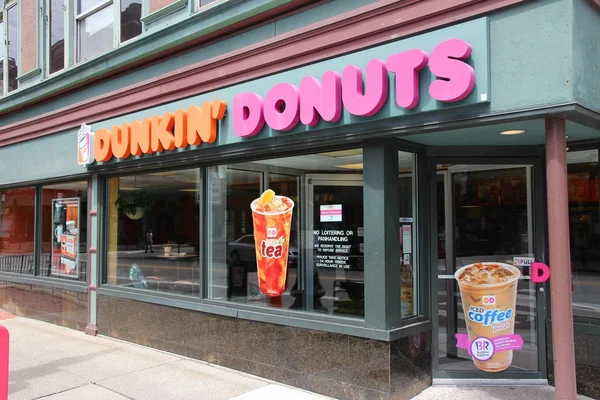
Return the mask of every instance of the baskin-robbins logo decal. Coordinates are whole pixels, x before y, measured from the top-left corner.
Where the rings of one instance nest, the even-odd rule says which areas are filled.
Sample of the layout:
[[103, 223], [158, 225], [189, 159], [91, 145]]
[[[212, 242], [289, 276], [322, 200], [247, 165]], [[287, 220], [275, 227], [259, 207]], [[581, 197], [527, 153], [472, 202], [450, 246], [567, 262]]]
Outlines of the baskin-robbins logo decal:
[[431, 83], [428, 90], [431, 97], [439, 102], [454, 103], [465, 99], [474, 89], [476, 80], [475, 71], [467, 62], [472, 55], [472, 46], [462, 39], [449, 39], [437, 45], [429, 54], [418, 48], [393, 54], [385, 61], [375, 58], [366, 65], [366, 83], [363, 78], [363, 71], [355, 65], [345, 67], [341, 75], [335, 71], [326, 71], [322, 76], [321, 81], [309, 76], [302, 79], [299, 87], [289, 83], [278, 83], [269, 90], [265, 98], [255, 92], [247, 92], [236, 95], [233, 102], [233, 129], [236, 136], [243, 137], [251, 137], [259, 133], [266, 123], [273, 130], [288, 131], [296, 127], [299, 123], [313, 127], [321, 120], [333, 123], [339, 121], [344, 107], [350, 114], [362, 117], [372, 116], [378, 113], [387, 101], [390, 88], [388, 74], [395, 74], [395, 101], [399, 107], [410, 110], [419, 105], [420, 71], [426, 67], [438, 78]]

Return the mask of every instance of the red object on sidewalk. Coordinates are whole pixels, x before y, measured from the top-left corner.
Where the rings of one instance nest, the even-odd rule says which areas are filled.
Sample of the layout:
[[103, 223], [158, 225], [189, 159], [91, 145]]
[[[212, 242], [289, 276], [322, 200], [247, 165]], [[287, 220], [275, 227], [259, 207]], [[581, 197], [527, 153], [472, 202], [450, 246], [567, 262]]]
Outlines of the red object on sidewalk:
[[8, 389], [9, 367], [9, 332], [5, 327], [0, 325], [0, 400], [8, 400]]

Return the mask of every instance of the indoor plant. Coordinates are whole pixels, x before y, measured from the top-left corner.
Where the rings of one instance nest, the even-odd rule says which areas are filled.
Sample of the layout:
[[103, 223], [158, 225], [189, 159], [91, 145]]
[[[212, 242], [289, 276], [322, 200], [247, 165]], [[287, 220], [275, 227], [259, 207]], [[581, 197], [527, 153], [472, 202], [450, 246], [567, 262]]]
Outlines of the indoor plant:
[[120, 210], [129, 218], [133, 220], [137, 220], [143, 217], [145, 213], [145, 211], [153, 206], [154, 202], [147, 196], [146, 192], [142, 190], [133, 194], [130, 196], [119, 196], [115, 202], [115, 207]]

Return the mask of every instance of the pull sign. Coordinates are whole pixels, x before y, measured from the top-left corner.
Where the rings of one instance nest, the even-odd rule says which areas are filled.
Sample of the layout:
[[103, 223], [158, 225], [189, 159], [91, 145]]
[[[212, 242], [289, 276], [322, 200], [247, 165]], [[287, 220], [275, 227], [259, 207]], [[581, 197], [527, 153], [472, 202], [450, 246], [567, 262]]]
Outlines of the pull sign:
[[532, 266], [532, 265], [535, 261], [536, 260], [532, 257], [514, 257], [513, 260], [513, 265], [516, 266], [520, 266], [525, 267]]

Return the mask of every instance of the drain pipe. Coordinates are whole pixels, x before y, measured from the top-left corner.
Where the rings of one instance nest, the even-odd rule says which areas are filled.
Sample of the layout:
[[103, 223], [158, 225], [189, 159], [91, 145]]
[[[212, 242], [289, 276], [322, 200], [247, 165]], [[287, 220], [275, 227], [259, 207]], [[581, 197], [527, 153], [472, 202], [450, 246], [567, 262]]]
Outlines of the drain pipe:
[[566, 146], [566, 123], [564, 118], [552, 118], [545, 119], [546, 147], [546, 158], [549, 252], [550, 269], [552, 274], [550, 281], [550, 292], [552, 327], [552, 342], [556, 399], [565, 400], [577, 399], [574, 345], [571, 281], [569, 228]]

